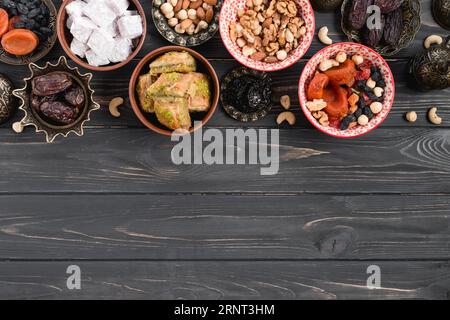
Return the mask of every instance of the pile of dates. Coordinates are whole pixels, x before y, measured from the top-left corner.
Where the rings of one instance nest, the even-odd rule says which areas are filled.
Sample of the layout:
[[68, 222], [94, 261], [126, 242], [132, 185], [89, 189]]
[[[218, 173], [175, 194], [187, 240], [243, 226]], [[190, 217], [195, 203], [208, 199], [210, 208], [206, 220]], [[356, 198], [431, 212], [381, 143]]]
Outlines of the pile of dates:
[[85, 101], [85, 95], [83, 89], [68, 74], [61, 72], [53, 72], [48, 74], [36, 77], [32, 81], [31, 104], [32, 108], [38, 112], [40, 116], [47, 120], [58, 125], [68, 125], [76, 121], [84, 107]]
[[[348, 24], [352, 29], [361, 31], [362, 36], [362, 40], [367, 46], [374, 47], [378, 46], [382, 44], [389, 45], [393, 45], [397, 44], [401, 37], [403, 20], [403, 14], [402, 5], [405, 0], [352, 0], [352, 4], [350, 12], [348, 16]], [[373, 5], [378, 6], [381, 13], [380, 22], [372, 18], [368, 22], [369, 15], [366, 10]], [[378, 22], [378, 26], [373, 25]]]
[[49, 37], [50, 37], [53, 31], [49, 27], [50, 14], [49, 9], [45, 3], [41, 0], [0, 0], [0, 7], [6, 10], [10, 17], [16, 17], [13, 25], [15, 29], [27, 29], [34, 32], [39, 37], [41, 41], [45, 41]]

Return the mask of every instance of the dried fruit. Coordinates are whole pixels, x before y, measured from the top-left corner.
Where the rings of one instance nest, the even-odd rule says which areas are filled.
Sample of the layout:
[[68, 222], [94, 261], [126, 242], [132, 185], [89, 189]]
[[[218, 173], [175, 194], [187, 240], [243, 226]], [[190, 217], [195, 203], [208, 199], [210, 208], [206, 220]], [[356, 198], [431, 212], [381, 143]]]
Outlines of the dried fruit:
[[349, 24], [352, 29], [358, 30], [364, 27], [365, 24], [368, 16], [367, 12], [367, 8], [373, 3], [373, 0], [353, 0], [353, 1], [348, 19], [349, 19]]
[[374, 28], [370, 29], [366, 28], [363, 33], [362, 36], [363, 40], [365, 44], [371, 47], [376, 47], [380, 42], [383, 36], [383, 34], [385, 23], [385, 17], [381, 15], [381, 27], [379, 28]]
[[386, 16], [385, 26], [384, 33], [383, 37], [385, 42], [390, 45], [395, 45], [400, 39], [403, 21], [403, 13], [401, 8], [398, 8]]
[[79, 108], [83, 105], [85, 100], [85, 96], [83, 91], [81, 87], [77, 85], [75, 85], [66, 90], [64, 97], [67, 102], [73, 106]]
[[61, 92], [65, 90], [71, 86], [73, 82], [71, 77], [64, 73], [60, 72], [54, 72], [46, 75], [40, 76], [33, 79], [32, 84], [32, 88], [33, 94], [40, 96], [47, 96], [56, 94]]
[[389, 13], [397, 9], [403, 4], [404, 0], [374, 0], [374, 5], [378, 6], [380, 9], [382, 14], [383, 13]]
[[51, 102], [44, 102], [40, 107], [41, 113], [51, 120], [59, 124], [69, 124], [75, 121], [78, 114], [78, 109], [69, 106], [61, 102], [57, 101]]
[[29, 30], [25, 29], [14, 29], [4, 34], [1, 40], [1, 43], [5, 51], [13, 55], [23, 56], [31, 53], [35, 50], [39, 43], [39, 39], [37, 35], [33, 32]]

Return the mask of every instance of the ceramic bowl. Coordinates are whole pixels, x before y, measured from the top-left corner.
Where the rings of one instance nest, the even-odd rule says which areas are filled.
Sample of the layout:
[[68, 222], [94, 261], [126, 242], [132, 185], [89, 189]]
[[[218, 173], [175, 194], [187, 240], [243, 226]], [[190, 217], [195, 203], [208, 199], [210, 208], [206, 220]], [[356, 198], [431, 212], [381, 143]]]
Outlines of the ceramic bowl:
[[219, 15], [223, 0], [218, 0], [217, 4], [214, 10], [214, 14], [212, 22], [209, 24], [208, 28], [198, 33], [193, 35], [181, 34], [175, 32], [174, 28], [168, 25], [168, 19], [160, 12], [159, 8], [162, 4], [166, 2], [165, 0], [153, 0], [152, 5], [152, 14], [154, 23], [158, 31], [166, 40], [175, 45], [190, 47], [201, 45], [213, 37], [217, 32], [219, 28]]
[[196, 131], [208, 122], [214, 113], [218, 104], [220, 93], [219, 81], [216, 72], [207, 59], [195, 51], [191, 49], [179, 46], [165, 46], [157, 49], [151, 52], [142, 59], [133, 72], [129, 85], [129, 95], [132, 108], [139, 120], [148, 128], [157, 133], [169, 136], [173, 134], [172, 130], [168, 129], [159, 123], [155, 115], [153, 114], [143, 112], [139, 104], [136, 91], [136, 87], [139, 76], [149, 72], [149, 64], [158, 57], [165, 53], [173, 51], [183, 51], [187, 52], [193, 56], [197, 62], [197, 72], [205, 73], [209, 76], [212, 95], [211, 103], [211, 107], [208, 112], [191, 113], [191, 117], [193, 121], [199, 121], [201, 124], [191, 128], [190, 133]]
[[[57, 136], [61, 135], [67, 137], [70, 133], [74, 133], [79, 136], [83, 136], [83, 128], [85, 123], [89, 121], [91, 112], [100, 109], [100, 105], [93, 100], [94, 91], [91, 87], [92, 73], [81, 74], [77, 67], [73, 68], [68, 65], [66, 58], [61, 56], [56, 64], [48, 62], [42, 67], [33, 63], [29, 64], [30, 76], [24, 79], [25, 85], [22, 89], [13, 90], [13, 95], [19, 99], [20, 103], [19, 109], [24, 112], [24, 118], [18, 123], [21, 128], [28, 126], [34, 126], [37, 132], [43, 132], [46, 137], [46, 141], [49, 143], [53, 142]], [[83, 89], [85, 97], [85, 104], [82, 111], [76, 121], [68, 125], [56, 125], [47, 121], [40, 116], [30, 104], [30, 96], [32, 88], [32, 79], [38, 76], [44, 75], [55, 71], [66, 73]]]
[[246, 0], [229, 0], [224, 2], [220, 15], [219, 28], [222, 40], [226, 48], [235, 59], [245, 66], [252, 69], [269, 72], [280, 70], [290, 67], [302, 58], [306, 53], [310, 47], [314, 37], [315, 27], [315, 18], [313, 8], [308, 0], [295, 0], [295, 1], [300, 9], [302, 19], [305, 21], [307, 32], [296, 49], [290, 52], [285, 60], [274, 63], [269, 63], [261, 61], [256, 61], [243, 55], [242, 50], [230, 37], [230, 24], [235, 21], [237, 21], [237, 11], [246, 8]]
[[2, 48], [0, 43], [0, 61], [12, 65], [24, 65], [35, 62], [46, 56], [51, 50], [55, 44], [57, 39], [57, 29], [56, 24], [57, 11], [52, 0], [42, 0], [43, 3], [48, 7], [49, 11], [49, 21], [47, 27], [51, 29], [52, 33], [50, 37], [44, 42], [40, 42], [37, 48], [32, 53], [28, 55], [20, 56], [12, 55], [8, 53]]
[[142, 6], [138, 0], [130, 0], [130, 6], [128, 10], [137, 10], [143, 21], [143, 33], [141, 37], [133, 40], [134, 50], [130, 56], [126, 60], [119, 63], [96, 67], [88, 64], [87, 60], [79, 57], [72, 52], [70, 48], [70, 44], [73, 38], [69, 30], [66, 25], [67, 17], [66, 10], [66, 6], [74, 0], [65, 0], [60, 7], [57, 18], [57, 32], [58, 38], [66, 54], [79, 65], [87, 69], [95, 71], [109, 71], [116, 70], [126, 65], [136, 56], [143, 46], [146, 37], [147, 29], [146, 15]]
[[[313, 56], [306, 65], [299, 80], [299, 99], [301, 107], [307, 119], [320, 131], [331, 136], [339, 138], [353, 138], [364, 135], [377, 128], [387, 117], [393, 105], [395, 94], [395, 84], [393, 75], [387, 63], [377, 52], [370, 48], [360, 44], [347, 42], [345, 43], [339, 43], [326, 47]], [[321, 125], [318, 120], [314, 118], [309, 110], [306, 106], [307, 99], [306, 94], [306, 89], [316, 72], [321, 61], [335, 57], [341, 51], [345, 52], [349, 55], [362, 55], [364, 59], [370, 61], [380, 69], [386, 83], [385, 94], [382, 111], [371, 119], [369, 123], [365, 126], [357, 126], [351, 129], [345, 130], [340, 130], [330, 126], [326, 127]]]
[[[405, 0], [402, 5], [403, 11], [403, 19], [401, 35], [399, 42], [395, 45], [379, 45], [373, 49], [384, 56], [393, 56], [403, 49], [409, 47], [412, 43], [421, 26], [421, 7], [420, 0]], [[361, 36], [361, 32], [358, 30], [352, 30], [347, 23], [350, 10], [353, 1], [349, 0], [344, 0], [341, 9], [341, 23], [342, 29], [351, 42], [362, 43]]]

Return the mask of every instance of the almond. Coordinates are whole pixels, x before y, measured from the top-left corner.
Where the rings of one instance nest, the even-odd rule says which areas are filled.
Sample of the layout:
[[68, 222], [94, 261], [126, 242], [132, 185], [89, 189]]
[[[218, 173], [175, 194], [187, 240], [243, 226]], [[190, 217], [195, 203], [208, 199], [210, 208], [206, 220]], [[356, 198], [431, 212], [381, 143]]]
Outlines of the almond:
[[187, 19], [183, 20], [180, 24], [180, 27], [183, 29], [187, 29], [189, 26], [193, 24], [193, 21], [189, 19]]
[[258, 51], [260, 52], [256, 52], [251, 55], [250, 58], [254, 60], [259, 61], [264, 60], [262, 59], [266, 58], [266, 54], [264, 52]]
[[175, 7], [174, 8], [174, 12], [176, 13], [181, 10], [183, 2], [183, 0], [178, 0], [178, 1]]
[[183, 0], [182, 7], [182, 9], [186, 9], [185, 10], [189, 7], [190, 3], [190, 0]]
[[197, 15], [198, 19], [203, 20], [205, 19], [205, 14], [206, 16], [204, 9], [202, 7], [198, 7], [200, 8], [197, 8]]
[[205, 17], [206, 22], [210, 23], [212, 21], [213, 17], [214, 14], [213, 9], [211, 6], [206, 12]]
[[213, 6], [217, 5], [217, 0], [205, 0], [203, 1], [209, 5]]
[[196, 9], [202, 6], [203, 2], [203, 0], [197, 0], [195, 1], [191, 1], [189, 7], [189, 8], [194, 9]]

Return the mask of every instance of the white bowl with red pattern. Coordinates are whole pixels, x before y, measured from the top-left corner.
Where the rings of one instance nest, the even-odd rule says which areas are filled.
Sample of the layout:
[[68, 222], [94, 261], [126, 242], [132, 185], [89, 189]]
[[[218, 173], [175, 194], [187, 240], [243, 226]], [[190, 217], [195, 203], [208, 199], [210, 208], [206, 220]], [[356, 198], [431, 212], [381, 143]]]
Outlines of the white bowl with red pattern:
[[[345, 42], [328, 46], [321, 50], [310, 59], [304, 68], [301, 76], [299, 82], [298, 90], [300, 105], [307, 119], [320, 131], [328, 135], [339, 138], [355, 138], [366, 134], [377, 128], [387, 117], [391, 109], [394, 102], [395, 92], [395, 81], [391, 70], [387, 62], [376, 52], [372, 49], [361, 44]], [[384, 95], [382, 111], [371, 119], [367, 125], [363, 126], [359, 125], [351, 129], [343, 130], [330, 126], [323, 126], [313, 116], [310, 110], [306, 107], [307, 97], [307, 90], [308, 86], [318, 69], [320, 63], [325, 59], [334, 59], [338, 53], [344, 51], [348, 56], [352, 56], [356, 54], [363, 56], [364, 60], [368, 59], [371, 63], [379, 68], [386, 84]]]
[[219, 28], [222, 40], [229, 53], [240, 63], [249, 68], [260, 71], [270, 72], [284, 69], [290, 67], [301, 59], [309, 49], [314, 38], [315, 26], [315, 18], [313, 8], [308, 0], [294, 0], [298, 7], [300, 14], [299, 16], [305, 21], [305, 26], [307, 30], [306, 34], [301, 39], [298, 47], [290, 52], [285, 60], [278, 62], [270, 63], [261, 61], [257, 61], [243, 55], [242, 50], [230, 37], [230, 23], [238, 21], [237, 12], [241, 9], [245, 9], [247, 0], [225, 0], [220, 13], [219, 24]]

